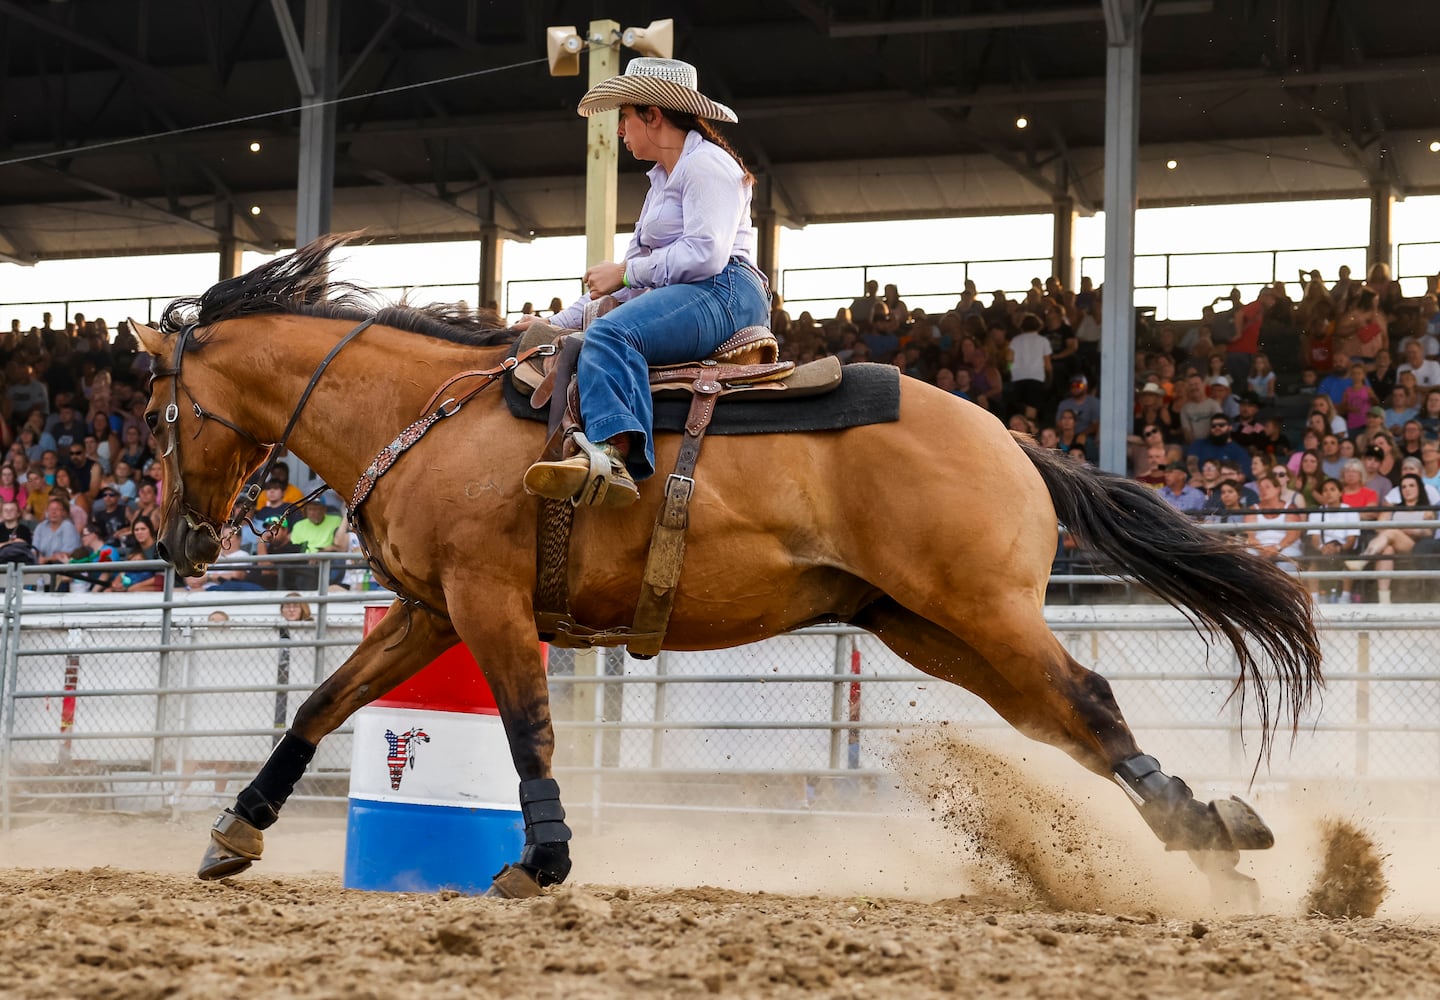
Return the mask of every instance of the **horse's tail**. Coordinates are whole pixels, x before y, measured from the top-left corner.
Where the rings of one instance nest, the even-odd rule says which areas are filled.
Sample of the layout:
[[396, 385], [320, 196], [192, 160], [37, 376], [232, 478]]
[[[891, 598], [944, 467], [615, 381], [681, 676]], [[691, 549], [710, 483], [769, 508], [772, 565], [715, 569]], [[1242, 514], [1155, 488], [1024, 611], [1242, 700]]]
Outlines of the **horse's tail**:
[[[1315, 685], [1323, 683], [1320, 648], [1308, 592], [1296, 579], [1222, 534], [1204, 531], [1141, 483], [1083, 465], [1035, 443], [1028, 435], [1013, 435], [1038, 470], [1049, 491], [1059, 519], [1080, 545], [1099, 553], [1204, 627], [1212, 637], [1221, 633], [1234, 649], [1240, 670], [1233, 693], [1243, 698], [1247, 684], [1253, 690], [1262, 718], [1262, 756], [1269, 748], [1274, 725], [1287, 708], [1294, 732]], [[1252, 639], [1273, 666], [1282, 701], [1281, 710], [1272, 718], [1267, 681], [1249, 644]]]

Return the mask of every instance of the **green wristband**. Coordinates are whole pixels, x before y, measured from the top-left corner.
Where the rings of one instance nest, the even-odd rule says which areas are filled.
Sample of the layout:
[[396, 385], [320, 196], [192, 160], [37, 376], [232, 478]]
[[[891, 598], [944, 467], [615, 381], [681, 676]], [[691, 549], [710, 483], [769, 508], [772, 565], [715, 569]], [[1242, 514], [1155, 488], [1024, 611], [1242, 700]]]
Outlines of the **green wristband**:
[[628, 267], [623, 269], [622, 270], [622, 285], [627, 288], [631, 288], [632, 287], [628, 280]]

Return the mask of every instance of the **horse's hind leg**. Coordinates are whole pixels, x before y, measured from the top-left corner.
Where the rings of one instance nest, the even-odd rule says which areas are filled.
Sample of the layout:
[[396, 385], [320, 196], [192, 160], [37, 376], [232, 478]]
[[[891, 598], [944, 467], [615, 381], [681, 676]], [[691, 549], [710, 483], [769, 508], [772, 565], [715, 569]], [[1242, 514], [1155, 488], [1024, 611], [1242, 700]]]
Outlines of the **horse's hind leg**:
[[1183, 780], [1164, 774], [1155, 758], [1141, 753], [1105, 679], [1068, 656], [1035, 609], [1024, 629], [998, 615], [985, 616], [985, 652], [887, 598], [864, 609], [852, 622], [867, 629], [915, 667], [962, 686], [980, 696], [1020, 732], [1064, 750], [1094, 773], [1117, 781], [1167, 849], [1225, 853], [1273, 846], [1270, 831], [1248, 806], [1236, 800], [1200, 804]]
[[198, 872], [200, 879], [213, 880], [242, 872], [262, 855], [264, 830], [271, 826], [313, 757], [319, 741], [342, 724], [355, 711], [382, 696], [426, 666], [458, 640], [450, 625], [428, 613], [404, 609], [397, 602], [334, 674], [323, 682], [303, 703], [291, 725], [253, 781], [240, 792], [233, 807], [223, 811], [212, 826], [211, 839]]

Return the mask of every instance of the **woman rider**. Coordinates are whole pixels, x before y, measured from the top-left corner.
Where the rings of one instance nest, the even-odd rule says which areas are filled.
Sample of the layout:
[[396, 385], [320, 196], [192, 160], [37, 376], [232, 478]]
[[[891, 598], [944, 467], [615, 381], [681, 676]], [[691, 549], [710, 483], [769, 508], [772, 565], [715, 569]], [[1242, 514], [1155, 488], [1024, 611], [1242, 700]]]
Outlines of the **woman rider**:
[[[753, 265], [754, 231], [749, 224], [753, 177], [728, 143], [713, 130], [709, 121], [737, 122], [733, 111], [698, 92], [695, 67], [677, 60], [642, 57], [630, 60], [625, 72], [592, 88], [578, 104], [582, 117], [619, 108], [619, 137], [637, 159], [656, 162], [649, 172], [651, 184], [623, 262], [599, 262], [584, 273], [589, 294], [547, 321], [560, 328], [579, 329], [587, 301], [611, 295], [621, 304], [589, 325], [576, 367], [585, 436], [605, 448], [613, 472], [602, 502], [609, 506], [627, 506], [639, 497], [635, 483], [655, 472], [648, 365], [681, 363], [705, 358], [739, 329], [767, 323], [770, 309], [765, 279]], [[523, 481], [527, 492], [557, 499], [575, 498], [589, 478], [589, 457], [581, 453], [565, 460], [532, 464]]]

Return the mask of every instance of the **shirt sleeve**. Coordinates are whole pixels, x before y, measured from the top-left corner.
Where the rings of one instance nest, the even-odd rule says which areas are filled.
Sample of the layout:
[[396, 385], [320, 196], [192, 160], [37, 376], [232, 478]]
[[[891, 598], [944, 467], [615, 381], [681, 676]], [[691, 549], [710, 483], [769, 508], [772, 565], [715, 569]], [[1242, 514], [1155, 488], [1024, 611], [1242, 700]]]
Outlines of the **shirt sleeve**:
[[[738, 230], [742, 223], [749, 192], [734, 163], [727, 153], [707, 141], [679, 164], [671, 183], [678, 182], [681, 188], [682, 235], [668, 245], [627, 257], [627, 275], [631, 285], [644, 288], [704, 280], [720, 273], [732, 255]], [[638, 242], [632, 242], [632, 251], [638, 249]]]

